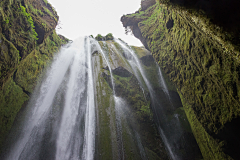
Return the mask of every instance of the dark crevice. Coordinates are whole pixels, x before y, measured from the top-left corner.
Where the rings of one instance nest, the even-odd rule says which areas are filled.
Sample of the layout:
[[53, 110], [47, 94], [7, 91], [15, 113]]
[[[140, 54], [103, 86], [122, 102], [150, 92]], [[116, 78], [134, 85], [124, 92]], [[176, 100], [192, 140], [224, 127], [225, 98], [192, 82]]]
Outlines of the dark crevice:
[[37, 32], [38, 36], [37, 35], [38, 41], [37, 39], [37, 44], [39, 44], [43, 43], [45, 34], [45, 30], [40, 27], [35, 23], [34, 26], [35, 24], [35, 31]]
[[166, 25], [167, 29], [171, 29], [173, 27], [174, 23], [175, 22], [171, 19], [169, 19]]
[[240, 117], [238, 117], [225, 124], [223, 129], [218, 132], [218, 134], [214, 134], [213, 137], [225, 142], [223, 148], [228, 155], [229, 155], [234, 159], [240, 159], [239, 149], [240, 147], [240, 126]]
[[24, 1], [25, 0], [22, 0], [21, 3], [22, 6], [26, 7]]

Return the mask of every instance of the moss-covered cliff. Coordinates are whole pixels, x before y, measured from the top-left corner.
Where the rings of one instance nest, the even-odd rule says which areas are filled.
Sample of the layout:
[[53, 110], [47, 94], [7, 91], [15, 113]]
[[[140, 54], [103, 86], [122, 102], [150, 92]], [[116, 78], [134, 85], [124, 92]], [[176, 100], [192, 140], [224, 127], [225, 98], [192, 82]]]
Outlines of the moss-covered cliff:
[[145, 47], [151, 51], [154, 57], [162, 69], [177, 88], [193, 131], [195, 137], [205, 159], [239, 159], [238, 149], [240, 145], [239, 133], [240, 115], [240, 80], [239, 43], [236, 41], [238, 30], [230, 29], [222, 26], [208, 17], [208, 14], [202, 14], [197, 10], [181, 7], [172, 3], [167, 3], [160, 1], [153, 5], [149, 5], [145, 10], [140, 10], [133, 14], [123, 16], [121, 19], [124, 27], [130, 27], [134, 35], [141, 40]]
[[9, 131], [19, 110], [26, 104], [34, 88], [37, 83], [37, 79], [44, 69], [44, 68], [52, 58], [54, 53], [59, 49], [61, 45], [67, 42], [68, 40], [62, 36], [58, 36], [55, 31], [58, 20], [57, 14], [52, 6], [45, 0], [2, 0], [0, 3], [0, 77], [0, 149], [4, 139]]

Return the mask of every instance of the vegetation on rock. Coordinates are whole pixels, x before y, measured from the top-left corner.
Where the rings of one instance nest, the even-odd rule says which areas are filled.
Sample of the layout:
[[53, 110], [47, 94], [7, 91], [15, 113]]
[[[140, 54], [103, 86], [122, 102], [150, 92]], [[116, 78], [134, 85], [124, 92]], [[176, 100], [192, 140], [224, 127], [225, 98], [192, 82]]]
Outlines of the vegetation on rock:
[[105, 36], [100, 35], [102, 34], [99, 34], [94, 38], [98, 41], [104, 41], [113, 40], [114, 38], [112, 34], [113, 33], [110, 33]]
[[112, 34], [113, 33], [110, 33], [106, 35], [106, 40], [113, 40], [114, 38]]
[[103, 40], [103, 36], [100, 34], [98, 34], [95, 38], [96, 40], [101, 41]]

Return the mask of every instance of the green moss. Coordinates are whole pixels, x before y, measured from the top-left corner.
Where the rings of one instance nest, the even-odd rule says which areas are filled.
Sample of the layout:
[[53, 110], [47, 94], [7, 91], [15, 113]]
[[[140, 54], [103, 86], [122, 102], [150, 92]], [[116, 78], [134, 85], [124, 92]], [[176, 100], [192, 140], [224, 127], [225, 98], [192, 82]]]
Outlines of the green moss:
[[39, 9], [34, 8], [30, 3], [28, 6], [32, 12], [36, 15], [44, 16], [45, 14]]
[[53, 13], [49, 11], [49, 9], [45, 7], [44, 6], [44, 11], [49, 15], [53, 17], [54, 17]]
[[[97, 105], [98, 115], [98, 122], [99, 128], [98, 135], [97, 139], [98, 139], [99, 148], [97, 152], [99, 153], [99, 159], [116, 159], [118, 156], [117, 140], [116, 133], [116, 127], [115, 121], [116, 117], [115, 116], [114, 105], [114, 101], [112, 95], [112, 91], [110, 87], [103, 77], [101, 75], [101, 71], [97, 73], [97, 77], [95, 77], [96, 90], [97, 94], [96, 93], [97, 100], [96, 98]], [[93, 57], [97, 57], [94, 65], [94, 69], [95, 71], [99, 69], [99, 68], [103, 68], [103, 60], [101, 54], [97, 54]]]
[[103, 40], [103, 36], [100, 34], [98, 34], [95, 38], [96, 40], [101, 41]]
[[151, 109], [150, 108], [150, 103], [147, 105], [142, 105], [140, 108], [140, 112], [139, 110], [140, 113], [138, 114], [141, 114], [141, 117], [150, 117], [151, 120], [153, 116]]
[[17, 50], [15, 46], [2, 35], [0, 33], [0, 41], [1, 39], [0, 48], [2, 56], [0, 58], [0, 69], [1, 73], [0, 78], [0, 89], [3, 86], [4, 82], [8, 80], [8, 78], [12, 75], [15, 70], [17, 66], [20, 61], [19, 51]]
[[29, 98], [27, 94], [23, 92], [23, 90], [18, 86], [15, 83], [11, 78], [8, 82], [6, 82], [2, 90], [0, 90], [0, 129], [0, 148], [6, 136], [10, 130], [16, 116], [21, 107]]
[[24, 16], [28, 19], [27, 20], [31, 27], [32, 35], [35, 40], [38, 40], [38, 37], [37, 39], [38, 35], [37, 32], [36, 34], [34, 23], [32, 18], [30, 14], [26, 12], [26, 8], [24, 6], [20, 5], [21, 11], [21, 12], [23, 15]]
[[52, 58], [54, 53], [57, 52], [62, 43], [61, 39], [58, 36], [55, 31], [44, 41], [44, 42], [40, 48], [38, 50], [37, 48], [30, 53], [21, 63], [18, 67], [18, 68], [15, 75], [15, 79], [16, 83], [25, 89], [25, 90], [31, 93], [33, 91], [34, 87], [36, 84], [40, 74], [42, 73]]
[[9, 19], [7, 17], [7, 19], [3, 21], [7, 24], [9, 23]]
[[49, 4], [47, 0], [44, 0], [45, 4], [45, 5]]
[[225, 154], [221, 148], [223, 147], [224, 143], [225, 142], [220, 142], [219, 140], [215, 139], [208, 134], [202, 125], [198, 120], [194, 111], [191, 106], [191, 105], [188, 104], [182, 94], [179, 94], [181, 98], [184, 109], [190, 123], [194, 136], [195, 136], [200, 149], [201, 149], [202, 154], [204, 159], [223, 159], [232, 160], [232, 158]]
[[114, 38], [112, 34], [113, 33], [110, 33], [105, 36], [107, 41], [109, 40], [113, 40]]

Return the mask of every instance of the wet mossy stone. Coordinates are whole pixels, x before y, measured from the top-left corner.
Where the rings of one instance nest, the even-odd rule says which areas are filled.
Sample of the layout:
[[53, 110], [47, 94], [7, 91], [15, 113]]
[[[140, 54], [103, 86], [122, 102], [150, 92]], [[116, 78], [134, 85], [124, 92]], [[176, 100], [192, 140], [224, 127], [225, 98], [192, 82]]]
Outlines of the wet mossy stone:
[[121, 66], [113, 70], [113, 74], [123, 77], [131, 77], [132, 75], [132, 73], [131, 73], [127, 70]]

